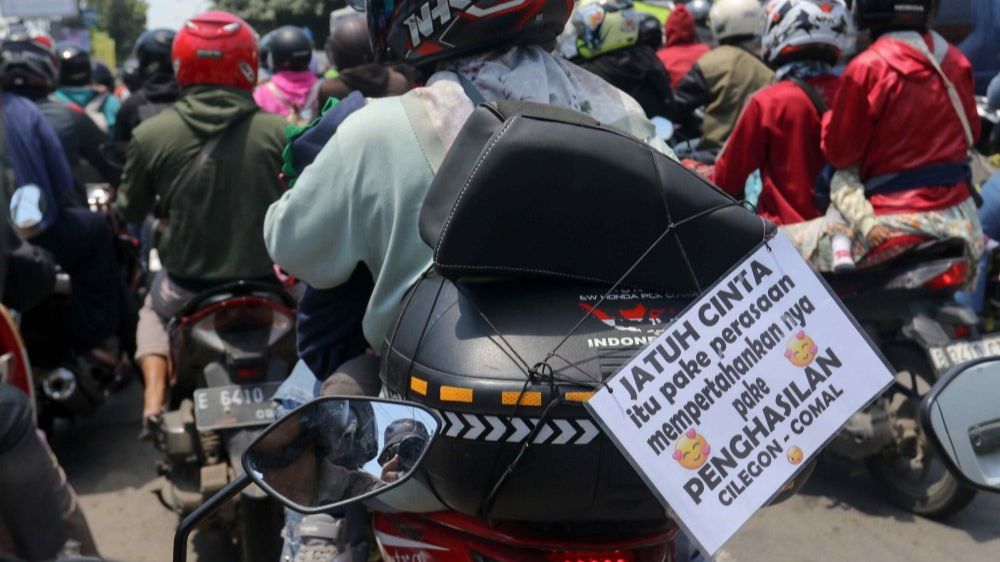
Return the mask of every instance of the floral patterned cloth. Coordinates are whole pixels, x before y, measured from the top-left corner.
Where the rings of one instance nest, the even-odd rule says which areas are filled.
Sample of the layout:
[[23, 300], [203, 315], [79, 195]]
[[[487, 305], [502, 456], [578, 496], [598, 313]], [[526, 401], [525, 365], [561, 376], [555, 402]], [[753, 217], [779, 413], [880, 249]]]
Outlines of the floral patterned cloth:
[[[901, 235], [920, 235], [938, 239], [951, 238], [962, 238], [966, 243], [966, 253], [972, 265], [965, 289], [967, 290], [975, 285], [979, 261], [984, 249], [984, 239], [975, 203], [971, 197], [960, 204], [940, 210], [875, 216], [870, 226], [883, 226]], [[864, 236], [858, 235], [858, 231], [848, 227], [832, 204], [830, 213], [814, 220], [780, 227], [796, 245], [803, 257], [822, 273], [832, 271], [833, 255], [831, 245], [833, 234], [839, 231], [849, 235], [853, 241], [852, 252], [856, 263], [861, 262], [871, 249]]]

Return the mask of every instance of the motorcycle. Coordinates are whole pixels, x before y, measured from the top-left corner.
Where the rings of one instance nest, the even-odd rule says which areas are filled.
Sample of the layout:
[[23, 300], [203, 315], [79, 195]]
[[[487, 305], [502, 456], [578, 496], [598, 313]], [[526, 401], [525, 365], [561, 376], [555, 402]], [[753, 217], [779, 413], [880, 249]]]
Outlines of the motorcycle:
[[948, 349], [979, 336], [978, 318], [974, 311], [953, 302], [953, 294], [964, 283], [971, 264], [964, 254], [964, 242], [959, 239], [932, 240], [915, 236], [900, 236], [892, 239], [869, 253], [857, 269], [846, 273], [826, 274], [825, 278], [860, 325], [897, 371], [896, 381], [890, 390], [866, 409], [855, 414], [826, 450], [834, 456], [865, 464], [891, 502], [920, 515], [940, 518], [959, 511], [971, 502], [975, 494], [972, 489], [962, 485], [945, 467], [918, 422], [919, 403], [947, 364]]
[[[28, 396], [32, 411], [36, 417], [38, 412], [35, 396], [35, 384], [32, 373], [30, 360], [14, 314], [4, 306], [0, 305], [0, 382], [12, 385]], [[96, 557], [82, 556], [79, 552], [79, 542], [69, 541], [57, 558], [56, 562], [101, 562]], [[9, 531], [0, 517], [0, 537], [9, 536]], [[7, 558], [4, 552], [0, 552], [0, 559], [17, 562], [17, 559]]]
[[[173, 561], [185, 561], [187, 537], [197, 524], [253, 483], [292, 509], [304, 513], [324, 513], [364, 501], [375, 511], [373, 525], [376, 546], [384, 560], [461, 561], [625, 561], [644, 562], [676, 560], [674, 538], [678, 528], [670, 523], [657, 531], [633, 532], [626, 538], [612, 538], [592, 527], [589, 536], [579, 529], [574, 537], [564, 528], [563, 537], [518, 523], [492, 524], [483, 519], [447, 512], [430, 513], [396, 512], [414, 508], [414, 498], [434, 498], [418, 478], [426, 457], [445, 431], [445, 421], [437, 412], [419, 404], [384, 399], [323, 397], [303, 406], [269, 428], [246, 450], [243, 459], [244, 473], [190, 515], [180, 525], [175, 536]], [[411, 429], [403, 439], [386, 438], [383, 429], [406, 423]]]
[[[152, 432], [162, 456], [157, 468], [160, 475], [158, 496], [166, 507], [180, 514], [192, 513], [208, 497], [225, 488], [232, 479], [243, 474], [239, 458], [249, 445], [274, 418], [271, 398], [290, 371], [294, 361], [295, 301], [279, 287], [263, 283], [240, 281], [199, 293], [169, 323], [171, 372], [173, 381], [169, 407]], [[236, 509], [227, 511], [223, 523], [234, 528], [243, 561], [276, 560], [280, 554], [279, 534], [284, 515], [280, 506], [255, 487], [244, 490]]]

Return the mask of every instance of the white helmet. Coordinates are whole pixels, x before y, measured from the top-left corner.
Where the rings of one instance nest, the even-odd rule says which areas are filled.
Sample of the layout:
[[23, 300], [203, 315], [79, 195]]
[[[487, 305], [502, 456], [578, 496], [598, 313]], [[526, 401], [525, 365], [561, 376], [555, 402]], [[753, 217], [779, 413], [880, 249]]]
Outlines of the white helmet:
[[759, 0], [717, 0], [709, 12], [709, 20], [711, 29], [717, 41], [732, 37], [745, 36], [755, 36], [760, 33], [763, 22], [763, 12]]
[[836, 57], [849, 48], [852, 29], [852, 18], [843, 0], [770, 0], [765, 8], [765, 21], [762, 42], [762, 57], [767, 63], [772, 63], [782, 56], [806, 47], [817, 47], [831, 51]]

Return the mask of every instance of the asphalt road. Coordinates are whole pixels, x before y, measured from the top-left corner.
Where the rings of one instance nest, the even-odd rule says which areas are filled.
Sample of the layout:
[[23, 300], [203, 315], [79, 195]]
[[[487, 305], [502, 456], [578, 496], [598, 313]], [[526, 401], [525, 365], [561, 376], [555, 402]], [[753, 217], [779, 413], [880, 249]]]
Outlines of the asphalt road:
[[[1000, 497], [982, 494], [964, 511], [945, 523], [925, 520], [889, 506], [881, 498], [874, 482], [863, 473], [850, 474], [842, 467], [820, 466], [800, 494], [780, 505], [761, 510], [717, 558], [722, 562], [763, 561], [783, 562], [802, 561], [847, 562], [885, 561], [918, 562], [974, 561], [1000, 560]], [[177, 517], [165, 509], [153, 495], [155, 454], [150, 444], [138, 442], [140, 401], [138, 384], [134, 384], [107, 403], [94, 417], [72, 424], [60, 424], [51, 440], [79, 496], [102, 554], [112, 562], [161, 562], [169, 560]], [[219, 562], [236, 559], [225, 536], [215, 530], [196, 533], [189, 548], [190, 560]]]

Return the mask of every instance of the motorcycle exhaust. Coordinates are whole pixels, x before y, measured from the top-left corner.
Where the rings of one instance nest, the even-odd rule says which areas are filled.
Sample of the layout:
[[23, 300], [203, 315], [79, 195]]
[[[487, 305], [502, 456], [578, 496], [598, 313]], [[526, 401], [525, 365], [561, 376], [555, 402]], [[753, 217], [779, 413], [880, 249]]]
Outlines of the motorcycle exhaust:
[[49, 372], [42, 380], [42, 390], [46, 397], [52, 401], [59, 404], [73, 414], [84, 416], [93, 412], [103, 401], [103, 395], [98, 389], [96, 382], [92, 380], [83, 380], [67, 368], [60, 367]]

